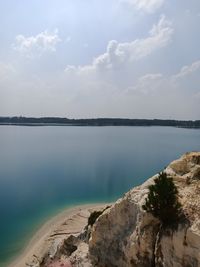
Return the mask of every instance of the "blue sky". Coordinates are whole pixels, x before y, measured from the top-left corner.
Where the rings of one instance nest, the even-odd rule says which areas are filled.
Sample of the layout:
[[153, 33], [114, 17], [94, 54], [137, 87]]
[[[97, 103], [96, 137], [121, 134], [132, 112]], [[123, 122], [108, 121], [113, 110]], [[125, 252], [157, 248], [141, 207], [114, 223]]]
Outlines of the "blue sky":
[[0, 31], [1, 35], [0, 52], [0, 116], [20, 115], [29, 116], [63, 116], [72, 118], [107, 117], [152, 118], [200, 119], [200, 111], [200, 2], [196, 0], [187, 1], [183, 0], [174, 1], [170, 0], [59, 0], [0, 1]]

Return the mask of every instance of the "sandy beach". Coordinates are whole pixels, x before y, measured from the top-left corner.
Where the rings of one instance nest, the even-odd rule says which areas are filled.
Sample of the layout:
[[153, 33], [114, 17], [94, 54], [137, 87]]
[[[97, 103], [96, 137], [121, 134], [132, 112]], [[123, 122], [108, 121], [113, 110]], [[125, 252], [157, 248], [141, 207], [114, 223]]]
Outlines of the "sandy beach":
[[87, 223], [88, 218], [90, 214], [93, 210], [102, 208], [107, 204], [100, 203], [95, 204], [90, 204], [82, 205], [67, 209], [62, 212], [56, 216], [47, 221], [36, 233], [27, 245], [22, 254], [13, 261], [8, 267], [18, 267], [37, 266], [37, 264], [43, 257], [47, 253], [53, 255], [55, 252], [57, 245], [65, 238], [71, 234], [77, 234], [81, 232], [84, 228]]

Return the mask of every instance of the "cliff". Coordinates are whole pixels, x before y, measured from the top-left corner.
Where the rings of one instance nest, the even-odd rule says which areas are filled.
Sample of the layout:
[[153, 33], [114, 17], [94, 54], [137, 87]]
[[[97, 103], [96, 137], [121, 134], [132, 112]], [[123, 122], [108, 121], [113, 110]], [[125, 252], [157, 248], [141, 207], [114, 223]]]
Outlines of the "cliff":
[[63, 238], [57, 247], [57, 251], [49, 263], [48, 257], [36, 266], [53, 267], [61, 266], [92, 267], [200, 267], [200, 152], [192, 152], [184, 155], [179, 159], [172, 162], [164, 171], [172, 178], [178, 189], [179, 195], [179, 202], [181, 203], [185, 219], [178, 224], [176, 229], [163, 229], [159, 220], [155, 218], [149, 213], [145, 212], [142, 208], [148, 193], [148, 186], [153, 183], [156, 175], [149, 179], [142, 185], [134, 188], [127, 193], [120, 199], [110, 207], [100, 208], [100, 215], [92, 226], [88, 224], [80, 233]]
[[89, 248], [90, 256], [94, 266], [107, 266], [112, 267], [116, 266], [125, 267], [133, 266], [146, 267], [155, 266], [162, 267], [195, 267], [200, 266], [200, 173], [200, 153], [195, 152], [186, 154], [179, 159], [171, 163], [165, 170], [168, 175], [172, 177], [179, 191], [179, 200], [182, 204], [183, 210], [187, 220], [179, 224], [177, 230], [160, 230], [160, 222], [149, 214], [143, 211], [142, 206], [148, 193], [148, 187], [153, 181], [155, 176], [148, 180], [142, 185], [133, 189], [102, 215], [98, 219], [92, 230], [91, 237], [89, 243]]

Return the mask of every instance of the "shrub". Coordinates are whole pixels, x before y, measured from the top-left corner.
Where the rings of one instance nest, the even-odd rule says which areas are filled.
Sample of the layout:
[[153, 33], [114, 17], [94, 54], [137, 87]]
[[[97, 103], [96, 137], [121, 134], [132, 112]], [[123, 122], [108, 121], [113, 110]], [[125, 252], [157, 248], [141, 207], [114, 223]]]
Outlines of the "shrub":
[[172, 225], [177, 223], [180, 217], [181, 213], [181, 206], [179, 202], [178, 201], [178, 191], [176, 186], [174, 183], [172, 178], [168, 177], [166, 173], [165, 172], [161, 172], [158, 177], [154, 180], [154, 184], [149, 186], [149, 192], [144, 204], [143, 207], [144, 210], [151, 213], [152, 214], [160, 220], [163, 226], [167, 226]]

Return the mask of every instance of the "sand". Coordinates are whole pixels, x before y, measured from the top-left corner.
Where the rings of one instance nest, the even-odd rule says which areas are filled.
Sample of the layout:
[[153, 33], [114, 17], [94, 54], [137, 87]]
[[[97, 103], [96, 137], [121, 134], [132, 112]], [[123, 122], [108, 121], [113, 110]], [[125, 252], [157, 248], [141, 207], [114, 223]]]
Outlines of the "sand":
[[65, 238], [71, 234], [77, 234], [81, 232], [84, 228], [87, 223], [88, 218], [92, 210], [103, 208], [107, 204], [100, 204], [92, 204], [82, 205], [71, 208], [66, 209], [61, 213], [46, 222], [36, 233], [27, 245], [22, 254], [11, 263], [8, 267], [19, 267], [36, 266], [39, 261], [43, 258], [46, 253], [52, 255], [55, 253], [57, 245]]

